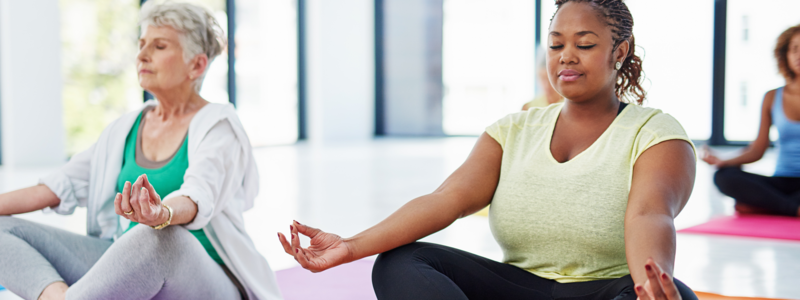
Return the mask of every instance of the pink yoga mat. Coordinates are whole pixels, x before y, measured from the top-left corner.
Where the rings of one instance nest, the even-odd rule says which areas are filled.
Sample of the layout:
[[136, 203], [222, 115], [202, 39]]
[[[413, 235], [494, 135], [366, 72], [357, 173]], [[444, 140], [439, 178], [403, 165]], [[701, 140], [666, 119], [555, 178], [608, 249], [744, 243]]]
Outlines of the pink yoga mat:
[[300, 267], [296, 267], [276, 272], [277, 281], [285, 300], [302, 300], [315, 299], [338, 300], [375, 300], [376, 298], [372, 287], [371, 278], [372, 267], [375, 261], [363, 259], [354, 262], [336, 267], [319, 273], [313, 273]]
[[749, 215], [747, 216], [727, 216], [714, 219], [706, 223], [678, 231], [681, 233], [712, 234], [742, 236], [800, 241], [800, 218], [793, 217]]

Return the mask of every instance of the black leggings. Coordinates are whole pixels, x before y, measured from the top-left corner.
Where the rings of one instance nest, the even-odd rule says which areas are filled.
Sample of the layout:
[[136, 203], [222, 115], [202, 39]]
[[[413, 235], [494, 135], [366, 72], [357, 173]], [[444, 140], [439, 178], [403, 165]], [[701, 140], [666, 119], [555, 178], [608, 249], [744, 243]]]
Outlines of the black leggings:
[[726, 167], [720, 169], [715, 173], [714, 182], [722, 193], [733, 198], [736, 202], [766, 210], [774, 214], [788, 216], [797, 216], [800, 205], [800, 178], [794, 177], [769, 177], [745, 172], [737, 167]]
[[[558, 283], [552, 280], [541, 278], [529, 272], [514, 266], [498, 262], [460, 250], [440, 245], [420, 242], [414, 242], [379, 255], [373, 269], [372, 279], [374, 289], [378, 299], [438, 299], [553, 299], [576, 300], [583, 299], [612, 300], [635, 300], [634, 284], [630, 275], [616, 279], [574, 283]], [[679, 280], [674, 280], [684, 300], [697, 300], [696, 294]]]

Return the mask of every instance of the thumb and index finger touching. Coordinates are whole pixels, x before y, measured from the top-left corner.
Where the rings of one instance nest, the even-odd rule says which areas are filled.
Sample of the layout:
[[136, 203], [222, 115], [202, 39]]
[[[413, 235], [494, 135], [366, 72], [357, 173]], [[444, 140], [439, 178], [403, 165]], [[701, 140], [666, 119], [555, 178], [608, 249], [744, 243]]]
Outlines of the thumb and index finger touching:
[[306, 225], [304, 225], [296, 221], [293, 221], [293, 225], [297, 228], [297, 232], [306, 236], [313, 238], [322, 232], [320, 229], [311, 227]]

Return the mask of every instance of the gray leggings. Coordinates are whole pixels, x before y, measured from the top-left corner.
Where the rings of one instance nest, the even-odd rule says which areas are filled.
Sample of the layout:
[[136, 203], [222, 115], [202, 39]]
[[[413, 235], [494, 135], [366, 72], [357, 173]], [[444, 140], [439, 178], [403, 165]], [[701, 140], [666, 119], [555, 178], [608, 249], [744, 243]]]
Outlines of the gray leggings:
[[54, 282], [63, 281], [69, 286], [65, 299], [241, 299], [238, 289], [220, 265], [213, 261], [196, 238], [182, 226], [171, 226], [161, 230], [155, 230], [145, 226], [136, 226], [115, 242], [76, 234], [55, 228], [12, 217], [0, 216], [0, 284], [25, 299], [37, 299], [46, 286]]

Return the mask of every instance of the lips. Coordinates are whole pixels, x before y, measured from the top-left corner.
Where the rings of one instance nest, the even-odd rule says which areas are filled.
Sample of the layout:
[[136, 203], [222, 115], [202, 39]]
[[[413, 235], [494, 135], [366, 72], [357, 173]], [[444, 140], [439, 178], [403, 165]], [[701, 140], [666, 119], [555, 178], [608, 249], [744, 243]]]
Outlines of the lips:
[[562, 70], [558, 75], [559, 79], [566, 82], [576, 81], [582, 74], [574, 70], [568, 69], [566, 70]]

